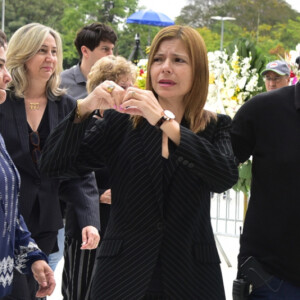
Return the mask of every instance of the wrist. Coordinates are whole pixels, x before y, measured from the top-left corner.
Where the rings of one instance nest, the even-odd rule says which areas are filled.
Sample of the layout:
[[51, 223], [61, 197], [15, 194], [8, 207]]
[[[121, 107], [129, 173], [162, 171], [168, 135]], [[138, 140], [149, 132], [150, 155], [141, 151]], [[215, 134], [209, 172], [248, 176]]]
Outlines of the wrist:
[[175, 119], [175, 116], [173, 112], [172, 114], [172, 112], [168, 110], [165, 110], [161, 112], [161, 117], [157, 122], [155, 125], [156, 128], [161, 129], [159, 128], [163, 125], [162, 124], [166, 122], [166, 121], [169, 122]]
[[87, 118], [87, 117], [91, 112], [87, 109], [87, 105], [85, 99], [79, 99], [75, 102], [77, 102], [77, 105], [75, 113], [75, 120], [78, 122], [80, 122]]
[[80, 107], [82, 101], [83, 101], [82, 99], [78, 99], [77, 102], [77, 106], [75, 114], [76, 118], [77, 119], [81, 121], [83, 117], [81, 108]]

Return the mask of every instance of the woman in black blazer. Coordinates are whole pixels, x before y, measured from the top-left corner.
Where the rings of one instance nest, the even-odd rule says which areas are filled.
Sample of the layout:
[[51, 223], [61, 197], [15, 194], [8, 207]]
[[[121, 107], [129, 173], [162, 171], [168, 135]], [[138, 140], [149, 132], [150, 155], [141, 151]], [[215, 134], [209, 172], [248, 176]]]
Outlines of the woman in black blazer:
[[[36, 23], [32, 23], [22, 27], [15, 32], [9, 42], [7, 52], [7, 66], [12, 78], [7, 95], [7, 101], [0, 106], [0, 132], [4, 139], [9, 153], [21, 176], [21, 184], [19, 204], [21, 213], [39, 248], [48, 255], [56, 250], [56, 242], [57, 232], [63, 225], [59, 199], [65, 200], [71, 204], [76, 215], [76, 220], [80, 227], [79, 234], [83, 228], [83, 238], [86, 242], [83, 249], [95, 249], [99, 241], [99, 212], [98, 195], [93, 174], [88, 174], [83, 178], [61, 180], [49, 178], [39, 170], [37, 163], [45, 142], [52, 129], [76, 106], [74, 99], [70, 98], [59, 88], [60, 72], [62, 68], [62, 46], [59, 34], [49, 27]], [[13, 290], [8, 299], [35, 299], [36, 284], [32, 274], [23, 275], [16, 271], [14, 275]], [[65, 222], [70, 223], [68, 218]], [[72, 222], [73, 226], [77, 225]]]
[[[108, 165], [111, 173], [112, 202], [109, 222], [101, 243], [96, 271], [92, 286], [91, 299], [120, 300], [145, 299], [220, 300], [225, 298], [219, 259], [210, 220], [210, 192], [222, 192], [230, 188], [237, 180], [238, 174], [231, 146], [229, 131], [232, 122], [229, 117], [212, 113], [204, 110], [208, 89], [209, 76], [206, 49], [203, 39], [196, 30], [184, 26], [172, 26], [161, 29], [152, 42], [148, 64], [147, 91], [132, 87], [125, 91], [113, 82], [107, 81], [101, 84], [83, 100], [78, 100], [76, 110], [54, 130], [45, 146], [40, 168], [50, 176], [76, 176], [100, 167], [103, 162]], [[106, 109], [103, 120], [99, 120], [91, 130], [85, 131], [94, 109]]]

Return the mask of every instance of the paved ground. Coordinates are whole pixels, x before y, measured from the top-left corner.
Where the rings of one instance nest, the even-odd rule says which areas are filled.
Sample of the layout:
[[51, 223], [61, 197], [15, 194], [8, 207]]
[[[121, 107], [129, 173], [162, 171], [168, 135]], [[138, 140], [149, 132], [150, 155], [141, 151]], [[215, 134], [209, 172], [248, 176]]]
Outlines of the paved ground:
[[53, 293], [50, 297], [47, 297], [47, 300], [62, 300], [62, 296], [60, 291], [61, 289], [61, 282], [62, 276], [63, 262], [64, 264], [63, 258], [58, 264], [56, 269], [55, 271], [55, 275], [56, 285], [55, 289]]
[[[232, 266], [229, 268], [219, 248], [219, 252], [221, 260], [221, 264], [226, 295], [226, 300], [232, 300], [231, 292], [232, 290], [232, 283], [236, 275], [237, 269], [237, 259], [236, 259], [238, 252], [239, 246], [238, 242], [238, 238], [226, 237], [222, 236], [218, 236], [218, 240], [224, 251], [229, 261]], [[61, 260], [57, 267], [55, 273], [55, 277], [57, 285], [54, 292], [51, 296], [46, 299], [48, 300], [62, 300], [62, 296], [60, 292], [61, 284], [61, 275], [63, 264], [63, 260]]]
[[230, 267], [229, 268], [226, 262], [219, 249], [219, 253], [221, 260], [221, 265], [224, 283], [225, 288], [226, 298], [228, 300], [232, 300], [232, 285], [233, 281], [236, 277], [237, 271], [237, 257], [239, 249], [239, 239], [236, 237], [229, 237], [219, 236], [218, 238], [221, 245], [228, 259], [232, 266]]

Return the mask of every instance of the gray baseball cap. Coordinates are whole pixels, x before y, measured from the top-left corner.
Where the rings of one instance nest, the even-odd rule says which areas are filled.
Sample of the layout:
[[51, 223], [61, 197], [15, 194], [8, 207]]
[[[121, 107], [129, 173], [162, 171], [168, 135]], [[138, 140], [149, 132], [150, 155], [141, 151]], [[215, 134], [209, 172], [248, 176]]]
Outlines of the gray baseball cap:
[[272, 71], [282, 76], [285, 75], [290, 75], [290, 70], [288, 64], [284, 61], [280, 60], [276, 60], [276, 61], [269, 62], [266, 67], [266, 69], [261, 72], [261, 75], [264, 76], [268, 71]]

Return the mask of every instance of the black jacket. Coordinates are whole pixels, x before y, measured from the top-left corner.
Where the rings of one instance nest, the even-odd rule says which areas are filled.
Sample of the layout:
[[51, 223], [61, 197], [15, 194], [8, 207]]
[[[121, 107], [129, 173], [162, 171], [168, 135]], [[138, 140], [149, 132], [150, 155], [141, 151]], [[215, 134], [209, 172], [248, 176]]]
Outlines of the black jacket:
[[[221, 192], [231, 187], [237, 181], [237, 171], [231, 147], [229, 129], [231, 121], [229, 117], [220, 115], [217, 121], [212, 121], [204, 132], [196, 134], [181, 125], [181, 139], [179, 147], [169, 142], [170, 156], [164, 170], [161, 153], [162, 133], [145, 120], [134, 130], [128, 116], [109, 110], [103, 120], [99, 120], [81, 143], [87, 121], [81, 124], [72, 124], [72, 115], [56, 129], [48, 140], [41, 162], [41, 169], [50, 176], [72, 176], [86, 172], [98, 167], [104, 162], [109, 166], [112, 190], [112, 202], [109, 221], [104, 238], [101, 243], [91, 299], [142, 299], [147, 290], [159, 254], [161, 259], [162, 275], [165, 294], [172, 299], [201, 299], [220, 300], [225, 298], [218, 256], [210, 220], [210, 191]], [[162, 185], [163, 172], [166, 180], [164, 190]]]
[[[72, 204], [72, 210], [70, 216], [67, 220], [68, 231], [71, 235], [80, 234], [81, 229], [88, 225], [92, 225], [99, 229], [99, 202], [94, 175], [90, 173], [81, 178], [66, 180], [51, 179], [41, 172], [33, 161], [29, 146], [29, 139], [24, 100], [15, 96], [9, 91], [6, 101], [0, 106], [0, 131], [5, 141], [6, 147], [20, 174], [21, 178], [21, 186], [19, 203], [20, 205], [20, 211], [24, 218], [33, 237], [44, 233], [56, 231], [63, 226], [61, 211], [59, 203], [59, 198]], [[75, 107], [75, 101], [67, 95], [48, 101], [48, 115], [50, 131]], [[53, 245], [48, 245], [46, 249], [41, 249], [48, 253], [52, 250]]]
[[250, 256], [255, 256], [271, 274], [300, 286], [300, 237], [299, 233], [300, 223], [300, 203], [299, 198], [300, 190], [300, 82], [295, 85], [260, 94], [245, 103], [237, 113], [233, 121], [232, 132], [232, 143], [234, 152], [241, 163], [253, 155], [251, 194], [243, 231], [240, 242], [241, 244], [239, 258], [240, 263]]

